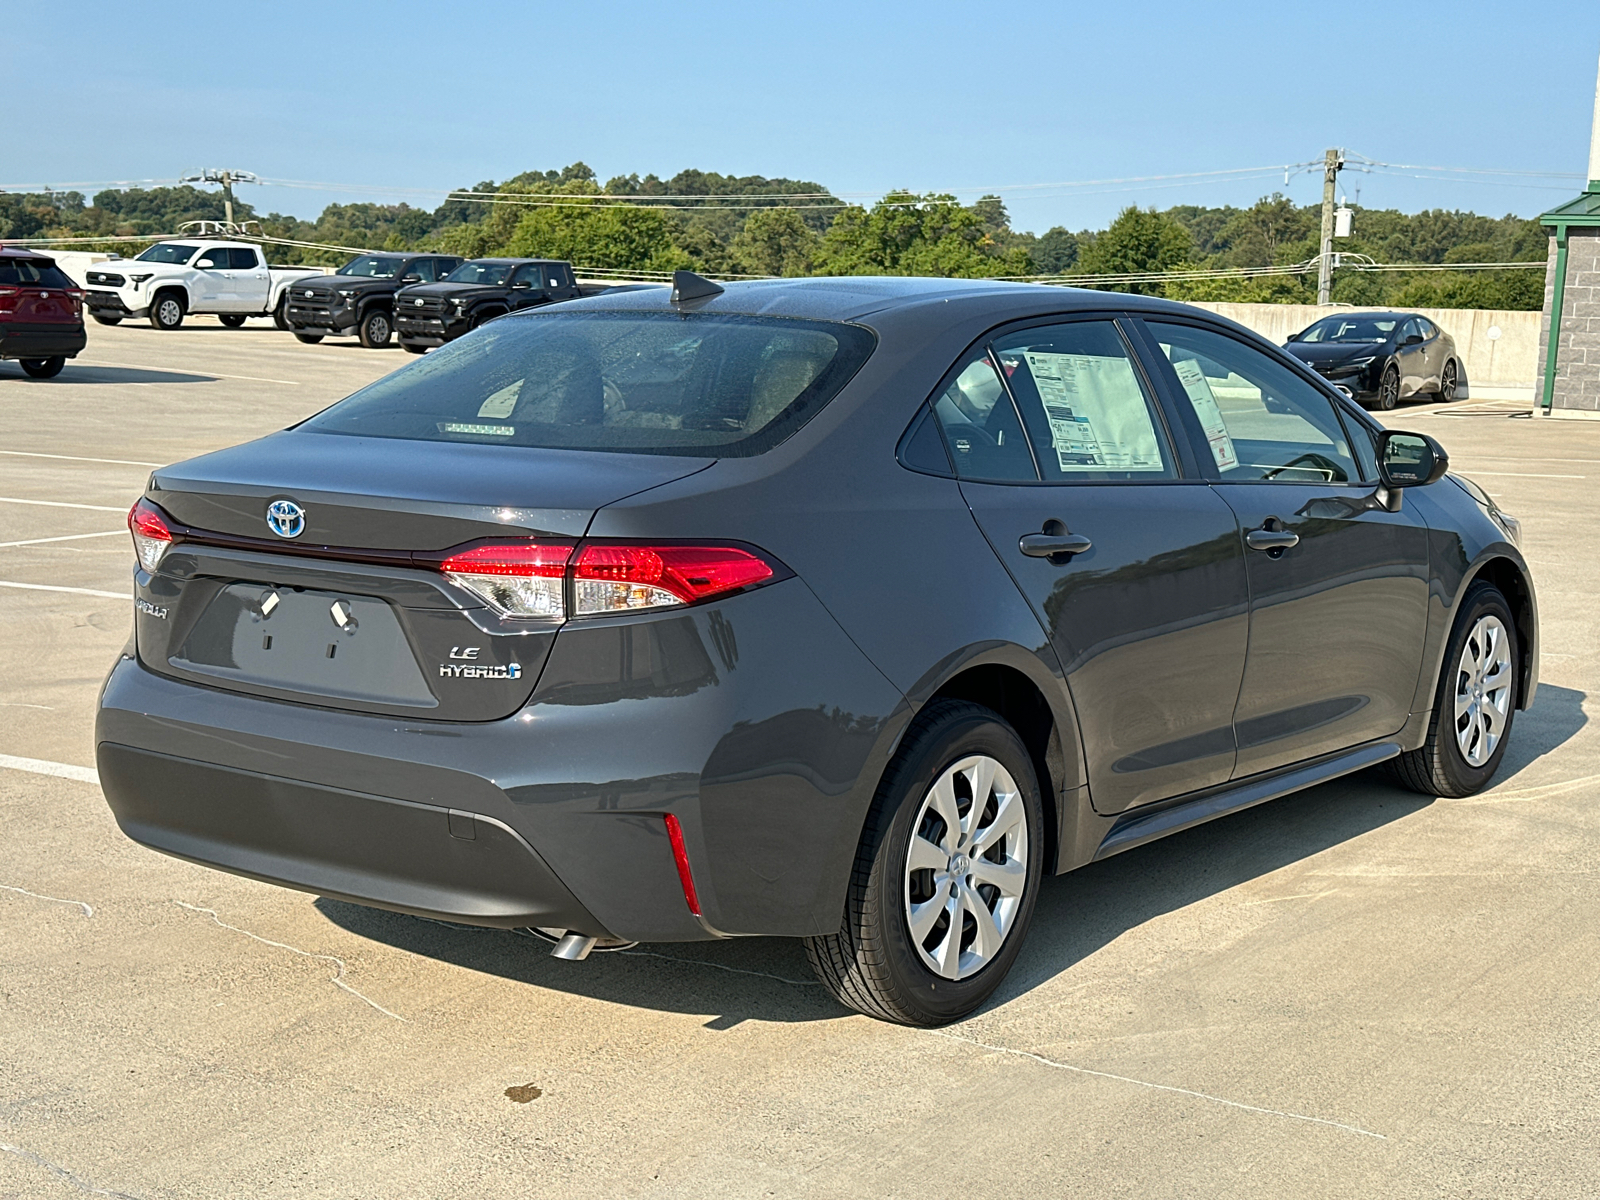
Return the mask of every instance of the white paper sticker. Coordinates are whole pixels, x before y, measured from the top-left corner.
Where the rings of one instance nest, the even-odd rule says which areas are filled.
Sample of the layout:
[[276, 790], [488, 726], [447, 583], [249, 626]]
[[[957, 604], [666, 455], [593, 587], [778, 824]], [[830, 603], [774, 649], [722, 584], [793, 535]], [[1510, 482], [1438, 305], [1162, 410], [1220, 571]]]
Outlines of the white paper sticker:
[[1030, 351], [1024, 353], [1044, 406], [1060, 470], [1064, 473], [1091, 471], [1164, 471], [1155, 429], [1131, 364], [1126, 358]]
[[477, 416], [481, 418], [503, 419], [510, 416], [516, 407], [523, 381], [519, 380], [490, 395], [479, 408]]
[[1226, 471], [1238, 465], [1237, 454], [1213, 392], [1199, 364], [1194, 359], [1176, 359], [1172, 365], [1188, 395], [1201, 424], [1219, 470]]

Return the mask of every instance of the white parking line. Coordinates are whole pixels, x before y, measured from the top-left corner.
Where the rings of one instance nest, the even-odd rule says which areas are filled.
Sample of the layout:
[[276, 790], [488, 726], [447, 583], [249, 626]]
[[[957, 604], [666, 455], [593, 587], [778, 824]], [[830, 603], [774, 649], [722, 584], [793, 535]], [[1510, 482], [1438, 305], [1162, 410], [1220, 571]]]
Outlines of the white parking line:
[[118, 506], [104, 506], [76, 503], [38, 500], [7, 497], [0, 497], [0, 503], [6, 503], [111, 512], [124, 513], [125, 509]]
[[0, 450], [0, 455], [16, 456], [122, 465], [138, 465], [142, 467], [159, 467], [165, 465], [161, 463], [91, 457], [62, 455], [37, 452], [26, 452], [11, 450]]
[[107, 531], [74, 535], [64, 535], [51, 537], [4, 542], [0, 542], [0, 548], [24, 546], [121, 535], [126, 531], [120, 530]]
[[90, 360], [80, 358], [75, 361], [85, 365], [113, 367], [123, 369], [160, 372], [204, 379], [211, 378], [263, 382], [293, 386], [301, 386], [301, 381], [291, 381], [259, 377], [233, 375], [208, 370], [198, 371], [175, 370], [170, 367], [139, 365]]
[[24, 590], [35, 590], [86, 595], [96, 597], [126, 600], [135, 598], [130, 594], [66, 586], [32, 584], [0, 580], [0, 587]]
[[1469, 469], [1467, 473], [1471, 476], [1539, 478], [1546, 479], [1583, 480], [1588, 476], [1580, 475], [1533, 473], [1490, 471]]
[[45, 760], [0, 754], [0, 768], [27, 772], [95, 784], [99, 783], [98, 775], [95, 769]]

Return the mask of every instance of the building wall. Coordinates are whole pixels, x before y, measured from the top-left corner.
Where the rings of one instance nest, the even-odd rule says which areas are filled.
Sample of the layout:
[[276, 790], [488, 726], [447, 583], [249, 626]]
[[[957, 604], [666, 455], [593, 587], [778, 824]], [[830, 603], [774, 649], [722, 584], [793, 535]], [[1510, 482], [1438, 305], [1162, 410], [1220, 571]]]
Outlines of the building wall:
[[[1561, 330], [1557, 351], [1552, 410], [1600, 412], [1600, 228], [1573, 227], [1568, 231], [1568, 258]], [[1537, 357], [1538, 403], [1543, 401], [1543, 385], [1554, 291], [1554, 272], [1557, 252], [1555, 238], [1551, 236], [1543, 312], [1541, 316]]]
[[[1469, 385], [1532, 389], [1540, 375], [1541, 354], [1540, 313], [1529, 311], [1443, 309], [1416, 309], [1454, 338]], [[1323, 316], [1360, 310], [1339, 306], [1200, 302], [1194, 305], [1234, 320], [1280, 345], [1290, 337]], [[1600, 351], [1596, 351], [1592, 360], [1600, 365]], [[1496, 329], [1499, 337], [1489, 336]]]

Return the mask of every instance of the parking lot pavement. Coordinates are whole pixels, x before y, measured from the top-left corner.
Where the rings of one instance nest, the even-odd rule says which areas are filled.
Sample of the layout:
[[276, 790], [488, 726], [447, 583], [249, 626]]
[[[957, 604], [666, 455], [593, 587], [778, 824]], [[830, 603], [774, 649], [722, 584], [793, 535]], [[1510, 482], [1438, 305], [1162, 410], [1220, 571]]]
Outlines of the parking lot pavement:
[[1600, 815], [1600, 742], [1586, 715], [1600, 672], [1593, 598], [1600, 589], [1600, 533], [1591, 511], [1600, 477], [1600, 426], [1512, 417], [1501, 404], [1401, 408], [1388, 423], [1431, 433], [1523, 523], [1544, 619], [1543, 681], [1535, 709], [1519, 716], [1498, 786], [1466, 801], [1431, 801], [1364, 774], [1272, 803], [1046, 882], [1031, 938], [997, 1000], [966, 1023], [930, 1034], [845, 1015], [811, 980], [798, 943], [764, 939], [640, 949], [564, 964], [525, 936], [454, 927], [323, 900], [198, 868], [142, 849], [119, 834], [93, 780], [92, 710], [98, 682], [128, 635], [131, 552], [121, 522], [149, 467], [281, 427], [406, 361], [343, 343], [308, 347], [264, 326], [233, 331], [199, 320], [178, 333], [92, 327], [89, 351], [54, 381], [26, 381], [12, 363], [0, 371], [0, 824], [0, 1196], [238, 1197], [805, 1196], [1295, 1196], [1591, 1196], [1600, 1131]]

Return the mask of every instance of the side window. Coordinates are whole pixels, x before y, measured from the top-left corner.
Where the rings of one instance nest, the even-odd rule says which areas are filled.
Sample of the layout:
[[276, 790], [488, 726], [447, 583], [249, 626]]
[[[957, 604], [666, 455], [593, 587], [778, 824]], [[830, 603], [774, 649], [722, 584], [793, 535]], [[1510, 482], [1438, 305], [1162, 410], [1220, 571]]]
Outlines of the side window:
[[511, 284], [526, 283], [536, 290], [542, 287], [540, 267], [536, 264], [525, 264], [517, 268], [511, 279]]
[[1349, 483], [1361, 477], [1331, 400], [1289, 368], [1256, 349], [1219, 332], [1185, 325], [1148, 322], [1149, 328], [1163, 348], [1200, 421], [1222, 480], [1232, 482], [1260, 480], [1286, 482]]
[[994, 365], [984, 350], [975, 350], [958, 362], [930, 402], [958, 476], [966, 480], [997, 482], [1037, 482], [1039, 477], [1013, 403]]
[[254, 270], [260, 265], [256, 250], [249, 248], [234, 248], [229, 251], [232, 269], [239, 270]]
[[1046, 481], [1144, 480], [1175, 477], [1176, 471], [1153, 400], [1142, 385], [1121, 335], [1110, 320], [1093, 320], [1030, 328], [998, 338], [992, 347], [1034, 446], [1042, 478]]
[[443, 280], [458, 264], [456, 260], [441, 258], [432, 260], [435, 280]]
[[1376, 450], [1377, 446], [1376, 434], [1362, 421], [1347, 411], [1342, 414], [1344, 427], [1348, 430], [1355, 458], [1359, 467], [1361, 480], [1376, 482], [1378, 480]]
[[219, 248], [209, 248], [201, 251], [194, 261], [194, 265], [197, 269], [206, 270], [229, 270], [231, 260], [227, 250]]
[[1430, 321], [1422, 317], [1418, 317], [1417, 320], [1419, 330], [1425, 339], [1431, 339], [1439, 333], [1438, 328]]
[[400, 273], [401, 277], [413, 274], [420, 276], [421, 282], [436, 282], [433, 259], [418, 259], [404, 265]]
[[1400, 338], [1403, 345], [1408, 338], [1415, 337], [1426, 337], [1417, 318], [1411, 318], [1405, 322], [1402, 328]]

